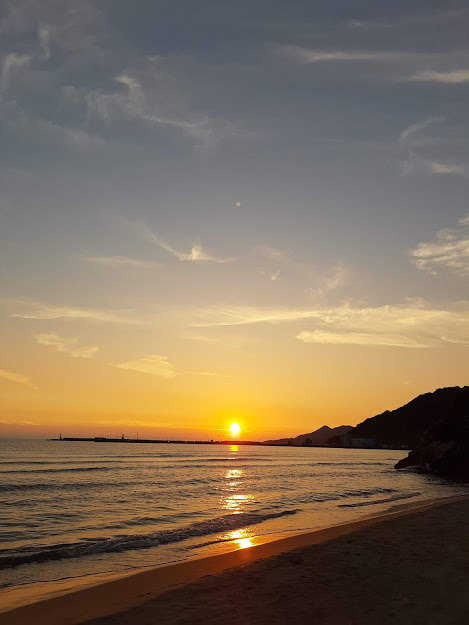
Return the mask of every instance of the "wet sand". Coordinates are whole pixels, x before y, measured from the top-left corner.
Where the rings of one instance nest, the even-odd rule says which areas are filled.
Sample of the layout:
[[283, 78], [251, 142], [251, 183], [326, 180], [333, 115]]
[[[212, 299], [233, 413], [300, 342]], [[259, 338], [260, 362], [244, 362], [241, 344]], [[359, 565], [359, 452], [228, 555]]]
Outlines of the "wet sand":
[[464, 497], [450, 502], [433, 502], [417, 508], [404, 508], [384, 515], [284, 539], [234, 552], [149, 570], [8, 611], [0, 615], [1, 625], [73, 625], [85, 622], [89, 625], [206, 624], [226, 625], [308, 623], [330, 625], [384, 625], [388, 624], [457, 625], [469, 622], [469, 498]]

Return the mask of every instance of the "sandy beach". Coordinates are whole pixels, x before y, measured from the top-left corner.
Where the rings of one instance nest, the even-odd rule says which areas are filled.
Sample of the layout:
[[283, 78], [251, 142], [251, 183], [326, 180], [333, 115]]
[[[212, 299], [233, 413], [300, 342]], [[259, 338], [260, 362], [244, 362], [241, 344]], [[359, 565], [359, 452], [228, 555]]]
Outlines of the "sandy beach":
[[331, 625], [406, 623], [432, 625], [466, 623], [469, 616], [469, 532], [467, 522], [469, 515], [469, 498], [460, 498], [449, 502], [433, 502], [415, 509], [403, 508], [378, 517], [297, 536], [234, 552], [145, 571], [126, 577], [5, 612], [0, 617], [1, 625], [20, 625], [28, 623], [55, 625], [71, 625], [85, 622], [89, 625], [144, 625], [152, 623], [234, 623], [320, 623]]

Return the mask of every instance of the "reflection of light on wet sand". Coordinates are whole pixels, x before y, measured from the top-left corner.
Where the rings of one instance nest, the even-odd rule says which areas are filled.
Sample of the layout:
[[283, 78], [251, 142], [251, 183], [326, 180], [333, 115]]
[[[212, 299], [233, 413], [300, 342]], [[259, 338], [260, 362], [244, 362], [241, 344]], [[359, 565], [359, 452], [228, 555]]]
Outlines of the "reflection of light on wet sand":
[[227, 536], [229, 540], [233, 540], [239, 549], [243, 549], [248, 548], [253, 546], [252, 538], [248, 535], [245, 529], [241, 529], [229, 532]]

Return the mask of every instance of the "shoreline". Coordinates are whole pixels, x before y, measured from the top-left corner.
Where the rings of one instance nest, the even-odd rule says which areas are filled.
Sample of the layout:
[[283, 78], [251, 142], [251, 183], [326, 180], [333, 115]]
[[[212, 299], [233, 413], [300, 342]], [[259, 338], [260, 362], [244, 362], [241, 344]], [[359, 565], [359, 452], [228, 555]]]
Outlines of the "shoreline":
[[38, 583], [4, 590], [0, 595], [0, 612], [3, 625], [25, 625], [33, 622], [37, 625], [76, 625], [98, 618], [124, 612], [158, 597], [166, 592], [181, 588], [207, 577], [219, 576], [228, 571], [298, 549], [321, 544], [383, 522], [469, 499], [469, 494], [447, 498], [429, 500], [418, 505], [402, 504], [391, 508], [383, 514], [367, 516], [355, 521], [298, 534], [231, 551], [209, 556], [205, 555], [175, 563], [156, 567], [118, 571], [77, 578], [41, 583], [47, 585], [48, 597], [28, 593], [26, 586], [34, 586], [38, 589]]

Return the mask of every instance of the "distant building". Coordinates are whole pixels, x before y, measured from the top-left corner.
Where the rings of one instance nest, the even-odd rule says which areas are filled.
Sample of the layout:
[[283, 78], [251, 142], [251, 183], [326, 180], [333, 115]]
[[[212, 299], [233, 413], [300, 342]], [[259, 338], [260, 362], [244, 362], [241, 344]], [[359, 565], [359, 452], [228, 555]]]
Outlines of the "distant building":
[[347, 448], [375, 448], [377, 445], [375, 439], [371, 438], [356, 438], [351, 436], [349, 432], [348, 432], [343, 435], [343, 446]]

